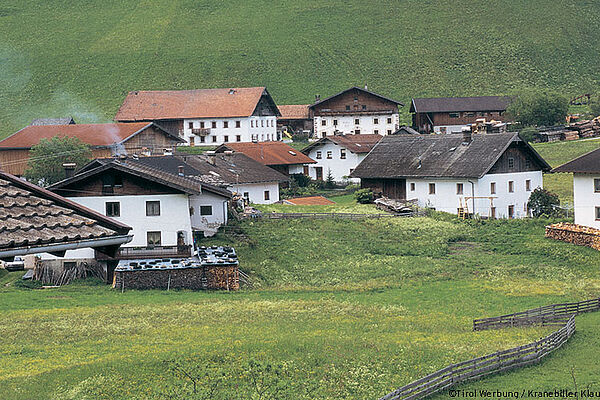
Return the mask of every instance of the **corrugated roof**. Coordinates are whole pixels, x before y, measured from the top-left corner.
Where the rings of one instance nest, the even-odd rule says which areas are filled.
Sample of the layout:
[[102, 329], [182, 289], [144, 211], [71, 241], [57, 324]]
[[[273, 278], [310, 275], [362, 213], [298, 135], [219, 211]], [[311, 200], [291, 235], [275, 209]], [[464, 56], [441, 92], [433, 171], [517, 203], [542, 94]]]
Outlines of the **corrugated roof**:
[[42, 246], [61, 245], [72, 245], [74, 249], [80, 240], [89, 240], [104, 239], [126, 235], [131, 228], [89, 209], [39, 187], [8, 174], [0, 172], [0, 255], [3, 251], [14, 250], [22, 250], [31, 253]]
[[567, 172], [571, 173], [594, 174], [600, 174], [600, 149], [596, 149], [579, 157], [556, 168], [551, 171], [554, 172]]
[[301, 151], [305, 154], [309, 154], [312, 149], [328, 141], [330, 141], [341, 146], [354, 153], [358, 153], [358, 154], [371, 152], [372, 148], [384, 137], [378, 134], [349, 134], [345, 135], [333, 135], [322, 138], [308, 146]]
[[116, 143], [120, 143], [153, 124], [144, 122], [142, 123], [118, 123], [96, 124], [51, 125], [39, 125], [35, 126], [31, 125], [24, 128], [0, 142], [0, 150], [5, 149], [28, 149], [39, 143], [41, 139], [49, 139], [56, 136], [63, 137], [76, 137], [84, 143], [86, 143], [93, 147], [97, 147], [110, 146]]
[[281, 114], [281, 119], [311, 119], [309, 110], [310, 104], [306, 104], [304, 105], [279, 105], [278, 107]]
[[[222, 118], [247, 117], [252, 115], [263, 93], [268, 94], [265, 87], [253, 87], [251, 88], [226, 88], [212, 89], [152, 91], [134, 91], [129, 93], [115, 116], [116, 121], [143, 121], [194, 118]], [[273, 101], [273, 107], [277, 109]]]
[[440, 112], [485, 111], [502, 111], [506, 110], [512, 99], [507, 96], [481, 96], [479, 97], [451, 97], [429, 98], [413, 98], [411, 103], [410, 112], [415, 113]]
[[229, 143], [219, 146], [216, 150], [217, 153], [223, 152], [227, 150], [231, 150], [242, 153], [256, 161], [264, 165], [288, 165], [317, 163], [300, 151], [293, 148], [285, 143], [276, 141], [269, 142], [245, 143]]
[[293, 205], [331, 205], [336, 203], [322, 196], [311, 196], [309, 197], [293, 198], [284, 200], [283, 202]]
[[517, 134], [474, 134], [469, 145], [463, 144], [463, 136], [459, 134], [447, 134], [445, 135], [394, 135], [384, 137], [355, 169], [350, 176], [360, 178], [368, 178], [443, 177], [479, 178], [486, 174], [511, 144], [516, 142], [522, 145], [538, 162], [545, 171], [550, 169], [547, 163], [525, 142], [521, 140]]

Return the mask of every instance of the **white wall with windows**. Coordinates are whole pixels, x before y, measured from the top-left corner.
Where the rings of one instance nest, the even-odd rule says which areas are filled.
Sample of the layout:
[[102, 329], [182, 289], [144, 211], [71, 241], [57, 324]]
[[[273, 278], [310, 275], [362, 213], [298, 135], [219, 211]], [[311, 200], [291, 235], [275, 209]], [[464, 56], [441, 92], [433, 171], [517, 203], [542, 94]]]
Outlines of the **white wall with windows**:
[[69, 197], [71, 200], [132, 227], [133, 240], [122, 247], [144, 247], [148, 245], [148, 240], [155, 241], [159, 238], [161, 246], [173, 246], [177, 245], [178, 232], [183, 232], [186, 245], [192, 244], [192, 230], [189, 209], [188, 194], [165, 194], [167, 195], [109, 196]]
[[317, 138], [333, 135], [336, 130], [344, 134], [375, 134], [386, 135], [391, 134], [399, 128], [399, 113], [388, 114], [364, 115], [359, 114], [351, 115], [327, 116], [314, 116], [314, 131]]
[[[439, 211], [457, 214], [459, 206], [465, 207], [465, 201], [469, 213], [474, 213], [484, 217], [497, 218], [522, 218], [528, 216], [527, 203], [533, 190], [538, 187], [543, 187], [542, 171], [502, 174], [488, 174], [480, 179], [406, 179], [406, 198], [410, 200], [417, 199], [420, 206], [434, 208]], [[464, 197], [484, 197], [485, 198], [469, 199]], [[495, 197], [491, 200], [487, 197]]]
[[361, 180], [357, 178], [348, 178], [348, 176], [361, 161], [366, 157], [367, 153], [355, 153], [351, 152], [344, 147], [327, 140], [323, 144], [313, 147], [307, 155], [312, 159], [316, 161], [316, 164], [309, 164], [309, 176], [315, 180], [320, 178], [318, 171], [322, 171], [322, 179], [326, 180], [330, 170], [335, 182], [339, 182], [348, 181], [357, 183]]
[[574, 174], [574, 209], [575, 223], [581, 225], [587, 226], [600, 229], [600, 175], [594, 175]]
[[463, 125], [444, 125], [434, 126], [434, 133], [437, 134], [445, 134], [458, 133], [462, 133], [462, 129], [466, 127], [469, 127], [470, 125], [465, 124]]
[[202, 231], [205, 236], [213, 236], [217, 231], [220, 226], [227, 223], [228, 215], [227, 211], [228, 199], [207, 191], [203, 191], [203, 193], [199, 195], [190, 196], [189, 201], [192, 231]]
[[218, 118], [196, 119], [185, 119], [183, 122], [183, 137], [189, 146], [218, 145], [234, 142], [271, 141], [276, 141], [281, 139], [277, 132], [277, 116], [251, 116], [240, 118]]
[[271, 204], [279, 201], [279, 182], [264, 182], [262, 183], [246, 183], [229, 186], [226, 188], [234, 193], [238, 193], [248, 199], [251, 203], [260, 204]]

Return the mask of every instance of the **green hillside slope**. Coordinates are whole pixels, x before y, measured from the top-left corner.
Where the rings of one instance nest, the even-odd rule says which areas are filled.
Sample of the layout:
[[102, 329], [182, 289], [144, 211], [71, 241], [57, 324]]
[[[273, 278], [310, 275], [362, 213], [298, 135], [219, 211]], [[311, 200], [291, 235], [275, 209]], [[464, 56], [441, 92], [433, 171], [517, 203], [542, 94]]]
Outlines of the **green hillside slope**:
[[111, 120], [128, 90], [140, 89], [166, 89], [266, 85], [278, 103], [304, 103], [312, 101], [315, 94], [328, 95], [352, 85], [368, 84], [371, 89], [407, 103], [412, 96], [497, 94], [510, 93], [522, 87], [552, 87], [571, 95], [594, 90], [598, 82], [597, 66], [600, 61], [600, 3], [591, 1], [514, 0], [455, 2], [446, 0], [318, 1], [281, 0], [276, 2], [253, 0], [198, 1], [98, 0], [82, 2], [14, 0], [0, 2], [0, 127], [0, 137], [15, 131], [33, 118], [72, 115], [82, 122]]

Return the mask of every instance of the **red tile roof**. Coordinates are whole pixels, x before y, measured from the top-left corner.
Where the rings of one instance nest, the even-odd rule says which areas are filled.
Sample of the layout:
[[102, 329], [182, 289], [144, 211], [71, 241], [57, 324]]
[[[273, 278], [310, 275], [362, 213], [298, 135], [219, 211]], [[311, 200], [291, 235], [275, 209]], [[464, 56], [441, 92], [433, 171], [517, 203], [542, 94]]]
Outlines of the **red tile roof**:
[[55, 136], [66, 137], [76, 137], [93, 147], [99, 147], [108, 146], [122, 142], [152, 124], [144, 122], [142, 123], [126, 123], [92, 124], [54, 125], [46, 125], [28, 126], [24, 128], [0, 142], [0, 150], [5, 149], [28, 149], [39, 143], [41, 139], [49, 139]]
[[216, 149], [217, 152], [223, 152], [227, 150], [232, 150], [236, 152], [242, 153], [260, 163], [264, 165], [282, 165], [305, 164], [317, 163], [300, 151], [295, 149], [283, 142], [272, 141], [270, 142], [244, 143], [231, 143], [225, 144]]
[[288, 199], [284, 200], [284, 203], [289, 203], [293, 205], [331, 205], [336, 203], [322, 196], [311, 196], [309, 197], [305, 197]]
[[306, 104], [307, 105], [279, 105], [278, 107], [280, 111], [281, 115], [280, 119], [310, 119], [309, 108], [310, 105]]
[[129, 93], [115, 116], [116, 121], [142, 121], [189, 118], [221, 118], [244, 117], [252, 115], [262, 95], [266, 91], [266, 87], [254, 87], [250, 88], [232, 88], [162, 91], [134, 91]]

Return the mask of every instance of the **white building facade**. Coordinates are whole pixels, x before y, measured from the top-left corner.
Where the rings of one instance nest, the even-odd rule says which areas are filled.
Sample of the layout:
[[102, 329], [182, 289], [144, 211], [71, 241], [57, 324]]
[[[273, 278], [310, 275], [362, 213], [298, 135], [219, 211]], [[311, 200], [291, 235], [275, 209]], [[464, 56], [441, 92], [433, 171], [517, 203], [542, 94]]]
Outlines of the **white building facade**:
[[259, 183], [244, 183], [232, 185], [227, 187], [228, 190], [234, 193], [238, 193], [247, 199], [250, 203], [259, 204], [272, 204], [277, 202], [280, 200], [279, 193], [279, 182], [261, 182]]
[[219, 145], [236, 142], [253, 142], [276, 141], [281, 139], [277, 132], [277, 118], [275, 115], [263, 116], [253, 116], [241, 118], [210, 118], [184, 119], [183, 126], [183, 138], [189, 146]]
[[326, 141], [310, 150], [307, 154], [310, 158], [317, 162], [308, 166], [309, 178], [316, 180], [326, 180], [330, 172], [335, 182], [349, 181], [357, 183], [361, 180], [354, 178], [349, 178], [350, 174], [365, 157], [367, 153], [354, 153], [350, 151], [345, 147], [329, 141]]
[[574, 173], [574, 205], [575, 223], [581, 225], [587, 226], [600, 229], [600, 174], [580, 174]]
[[316, 139], [337, 134], [370, 134], [389, 135], [396, 131], [399, 127], [399, 114], [386, 112], [381, 114], [371, 114], [367, 115], [361, 114], [333, 115], [318, 115], [314, 117], [314, 130]]

